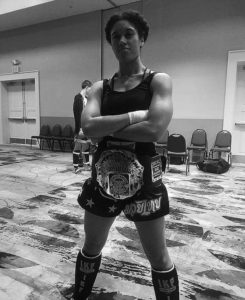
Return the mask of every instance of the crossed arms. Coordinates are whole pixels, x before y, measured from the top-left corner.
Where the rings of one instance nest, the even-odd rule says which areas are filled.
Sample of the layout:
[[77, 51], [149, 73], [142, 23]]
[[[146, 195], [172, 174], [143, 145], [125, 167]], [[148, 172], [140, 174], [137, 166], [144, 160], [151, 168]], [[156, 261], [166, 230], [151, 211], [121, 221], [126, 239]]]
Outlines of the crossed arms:
[[82, 114], [82, 128], [85, 135], [93, 140], [94, 139], [99, 139], [105, 136], [112, 135], [115, 137], [131, 141], [142, 142], [154, 142], [158, 140], [166, 129], [172, 117], [173, 109], [171, 97], [172, 95], [172, 85], [170, 77], [164, 73], [157, 73], [153, 78], [151, 83], [152, 95], [151, 104], [148, 111], [136, 111], [136, 112], [114, 115], [101, 116], [100, 112], [102, 91], [103, 87], [103, 82], [101, 81], [95, 83], [90, 91], [87, 104]]

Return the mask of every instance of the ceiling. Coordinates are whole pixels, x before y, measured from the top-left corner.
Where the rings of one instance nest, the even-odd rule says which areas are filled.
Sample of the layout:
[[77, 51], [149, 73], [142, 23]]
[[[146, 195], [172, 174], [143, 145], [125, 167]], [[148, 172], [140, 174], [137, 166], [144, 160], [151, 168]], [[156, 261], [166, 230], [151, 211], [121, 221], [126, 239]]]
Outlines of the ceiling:
[[136, 0], [23, 0], [19, 1], [13, 0], [0, 0], [0, 31], [4, 31], [8, 30], [22, 27], [44, 22], [54, 20], [71, 16], [90, 12], [98, 10], [103, 10], [108, 9], [130, 3], [136, 2]]

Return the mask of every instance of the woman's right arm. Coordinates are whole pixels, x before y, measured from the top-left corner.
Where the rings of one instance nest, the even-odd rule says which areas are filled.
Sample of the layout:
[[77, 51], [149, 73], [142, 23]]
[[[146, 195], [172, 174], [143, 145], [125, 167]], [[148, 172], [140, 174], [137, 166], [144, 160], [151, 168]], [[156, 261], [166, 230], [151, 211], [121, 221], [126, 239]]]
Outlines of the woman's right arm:
[[113, 134], [113, 133], [118, 131], [130, 125], [131, 124], [143, 121], [147, 116], [147, 111], [139, 111], [128, 114], [128, 113], [116, 115], [101, 116], [101, 100], [103, 89], [103, 81], [99, 81], [94, 84], [90, 90], [87, 103], [83, 111], [82, 116], [81, 123], [84, 134], [88, 137], [102, 137]]

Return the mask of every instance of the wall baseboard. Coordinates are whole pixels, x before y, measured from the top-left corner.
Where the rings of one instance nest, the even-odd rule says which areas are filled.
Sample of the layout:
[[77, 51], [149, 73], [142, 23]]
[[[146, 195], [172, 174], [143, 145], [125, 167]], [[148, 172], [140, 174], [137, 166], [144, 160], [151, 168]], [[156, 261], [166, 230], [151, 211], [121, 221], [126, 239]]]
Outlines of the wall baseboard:
[[245, 163], [245, 155], [232, 155], [232, 164], [233, 162], [236, 163]]

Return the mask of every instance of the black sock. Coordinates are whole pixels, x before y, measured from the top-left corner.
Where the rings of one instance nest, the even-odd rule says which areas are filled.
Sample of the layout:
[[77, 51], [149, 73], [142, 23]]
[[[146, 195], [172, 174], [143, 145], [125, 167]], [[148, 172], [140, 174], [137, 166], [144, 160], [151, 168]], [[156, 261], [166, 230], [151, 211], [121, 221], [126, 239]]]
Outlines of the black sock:
[[83, 167], [83, 159], [81, 153], [79, 155], [79, 167]]
[[73, 151], [73, 164], [74, 168], [77, 168], [79, 166], [80, 156], [80, 151]]
[[157, 271], [152, 269], [152, 279], [154, 287], [156, 298], [156, 300], [179, 300], [179, 285], [177, 272], [175, 267], [173, 266], [170, 270], [166, 271]]
[[82, 252], [79, 252], [77, 257], [75, 275], [75, 289], [73, 297], [76, 300], [86, 300], [89, 295], [90, 295], [100, 266], [101, 260], [101, 254], [98, 255], [93, 257], [84, 255]]

